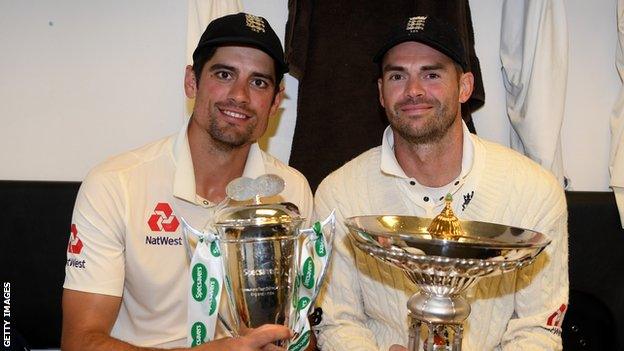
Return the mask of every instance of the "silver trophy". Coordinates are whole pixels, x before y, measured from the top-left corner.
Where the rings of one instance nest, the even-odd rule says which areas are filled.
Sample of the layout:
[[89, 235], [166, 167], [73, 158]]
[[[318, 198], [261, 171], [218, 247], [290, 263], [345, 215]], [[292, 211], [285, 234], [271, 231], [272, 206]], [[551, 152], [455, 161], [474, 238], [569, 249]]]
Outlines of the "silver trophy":
[[470, 305], [462, 295], [481, 278], [515, 270], [529, 265], [550, 242], [547, 237], [534, 231], [502, 225], [473, 221], [459, 221], [452, 212], [449, 198], [442, 214], [434, 219], [390, 215], [350, 217], [344, 222], [350, 231], [350, 237], [357, 247], [372, 256], [402, 269], [420, 289], [408, 301], [407, 306], [410, 319], [408, 351], [420, 350], [422, 329], [426, 329], [426, 335], [422, 335], [426, 351], [444, 350], [461, 351], [463, 325], [470, 313]]
[[228, 211], [215, 226], [219, 234], [224, 262], [224, 270], [234, 330], [239, 333], [246, 328], [255, 328], [266, 323], [288, 325], [291, 313], [295, 279], [297, 275], [299, 238], [299, 229], [303, 220], [285, 206], [273, 204], [244, 206]]
[[[258, 327], [266, 323], [286, 325], [293, 329], [300, 325], [299, 320], [306, 317], [309, 308], [318, 292], [316, 288], [322, 279], [319, 273], [324, 271], [325, 265], [316, 262], [316, 269], [317, 274], [314, 278], [314, 294], [308, 297], [307, 304], [298, 303], [302, 284], [299, 273], [301, 257], [308, 257], [302, 250], [307, 242], [312, 248], [317, 241], [309, 240], [331, 240], [331, 235], [326, 238], [314, 234], [310, 235], [311, 229], [301, 229], [304, 220], [299, 214], [296, 206], [289, 203], [265, 204], [261, 203], [260, 198], [273, 196], [281, 192], [284, 186], [282, 179], [274, 175], [266, 175], [256, 179], [240, 178], [229, 184], [226, 190], [229, 197], [240, 203], [226, 207], [220, 211], [214, 224], [223, 260], [224, 276], [230, 314], [229, 322], [224, 321], [235, 335], [244, 334], [245, 329]], [[308, 342], [309, 332], [304, 340], [297, 335], [293, 340], [298, 346], [290, 349], [297, 349]], [[278, 342], [279, 346], [286, 346], [289, 342]], [[300, 326], [299, 333], [304, 333], [304, 327]], [[330, 242], [327, 248], [330, 256], [331, 246]]]

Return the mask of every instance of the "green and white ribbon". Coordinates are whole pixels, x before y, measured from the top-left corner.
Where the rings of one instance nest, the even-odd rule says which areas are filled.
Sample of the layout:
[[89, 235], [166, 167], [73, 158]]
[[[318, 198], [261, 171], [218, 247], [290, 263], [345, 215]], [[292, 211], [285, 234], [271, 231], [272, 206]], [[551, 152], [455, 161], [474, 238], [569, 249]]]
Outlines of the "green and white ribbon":
[[303, 242], [298, 270], [298, 274], [295, 280], [291, 314], [292, 328], [295, 333], [295, 336], [287, 348], [288, 351], [298, 351], [303, 350], [309, 345], [311, 329], [308, 318], [309, 311], [320, 290], [322, 283], [331, 255], [333, 234], [335, 231], [335, 216], [333, 211], [329, 217], [322, 222], [316, 222], [311, 229], [304, 229], [300, 231], [305, 236]]
[[187, 340], [190, 347], [196, 346], [210, 341], [214, 338], [216, 323], [218, 317], [220, 297], [223, 289], [223, 268], [220, 248], [217, 236], [212, 233], [199, 231], [191, 227], [185, 220], [181, 218], [188, 246], [193, 242], [198, 243], [192, 255], [190, 264], [187, 324]]

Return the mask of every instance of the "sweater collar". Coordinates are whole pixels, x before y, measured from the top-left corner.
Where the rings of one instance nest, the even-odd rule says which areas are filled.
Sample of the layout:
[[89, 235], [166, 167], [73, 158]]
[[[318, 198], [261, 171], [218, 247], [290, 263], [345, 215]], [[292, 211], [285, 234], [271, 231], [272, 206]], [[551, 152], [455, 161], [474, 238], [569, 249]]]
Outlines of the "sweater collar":
[[[401, 167], [394, 153], [394, 138], [391, 126], [388, 126], [385, 130], [383, 134], [381, 149], [381, 157], [380, 168], [382, 172], [399, 178], [408, 179], [409, 178]], [[459, 178], [462, 179], [466, 177], [472, 168], [475, 154], [475, 147], [470, 133], [464, 122], [462, 121], [463, 138], [462, 163], [461, 170]]]

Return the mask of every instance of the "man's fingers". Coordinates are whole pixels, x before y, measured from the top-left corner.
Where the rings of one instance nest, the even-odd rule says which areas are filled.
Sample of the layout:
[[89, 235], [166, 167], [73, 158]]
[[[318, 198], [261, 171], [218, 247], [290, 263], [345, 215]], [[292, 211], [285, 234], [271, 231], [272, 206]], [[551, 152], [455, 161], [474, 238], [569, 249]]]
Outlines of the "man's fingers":
[[408, 350], [404, 347], [400, 345], [394, 344], [389, 349], [389, 351], [406, 351]]
[[259, 348], [278, 340], [287, 339], [291, 337], [292, 333], [290, 329], [284, 326], [280, 325], [271, 324], [267, 324], [260, 327], [247, 334], [245, 337], [250, 339], [252, 345]]
[[262, 348], [262, 351], [286, 351], [286, 349], [281, 347], [279, 347], [273, 344], [268, 344]]

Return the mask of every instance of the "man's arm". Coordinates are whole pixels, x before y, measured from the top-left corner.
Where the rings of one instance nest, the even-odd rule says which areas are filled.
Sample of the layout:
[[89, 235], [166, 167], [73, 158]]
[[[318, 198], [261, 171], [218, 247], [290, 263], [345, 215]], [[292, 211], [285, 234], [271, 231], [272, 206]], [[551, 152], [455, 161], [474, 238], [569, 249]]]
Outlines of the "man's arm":
[[[111, 337], [110, 332], [116, 319], [121, 302], [121, 297], [90, 293], [64, 289], [62, 304], [63, 310], [63, 328], [60, 348], [64, 351], [78, 351], [82, 350], [99, 351], [111, 350], [122, 351], [152, 351], [160, 349], [138, 347]], [[249, 330], [244, 336], [217, 340], [192, 348], [174, 349], [178, 351], [225, 351], [229, 350], [244, 351], [273, 351], [284, 350], [271, 344], [275, 341], [291, 337], [292, 333], [288, 328], [278, 325], [265, 325], [258, 328]]]
[[65, 351], [94, 350], [92, 351], [103, 350], [136, 351], [141, 349], [113, 338], [109, 334], [116, 319], [121, 302], [120, 297], [64, 289], [62, 301], [63, 315], [63, 324], [61, 342], [61, 349]]
[[314, 218], [319, 219], [326, 218], [335, 208], [336, 218], [336, 231], [333, 242], [334, 247], [333, 254], [324, 286], [319, 297], [318, 304], [322, 306], [323, 314], [321, 323], [314, 329], [319, 330], [319, 347], [323, 350], [339, 350], [378, 351], [378, 347], [371, 330], [367, 328], [365, 324], [366, 316], [364, 311], [353, 248], [347, 236], [347, 230], [344, 224], [344, 211], [349, 211], [347, 203], [348, 197], [344, 190], [349, 187], [336, 185], [336, 179], [330, 182], [327, 178], [319, 187], [315, 195], [314, 210]]
[[535, 202], [541, 204], [538, 211], [526, 209], [524, 227], [533, 228], [537, 231], [546, 234], [552, 241], [535, 262], [517, 272], [515, 300], [515, 311], [516, 317], [511, 319], [508, 324], [501, 345], [504, 351], [527, 350], [562, 350], [561, 331], [561, 324], [567, 307], [569, 286], [568, 277], [568, 247], [567, 210], [564, 193], [554, 177], [549, 176], [550, 182], [540, 188], [534, 189], [536, 194], [542, 192], [545, 196], [535, 196]]

